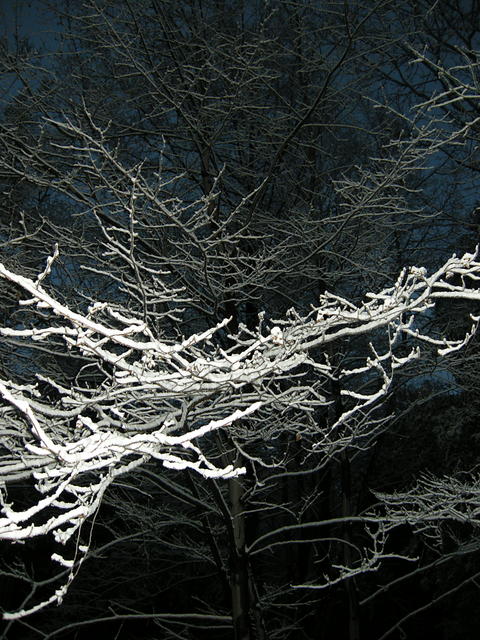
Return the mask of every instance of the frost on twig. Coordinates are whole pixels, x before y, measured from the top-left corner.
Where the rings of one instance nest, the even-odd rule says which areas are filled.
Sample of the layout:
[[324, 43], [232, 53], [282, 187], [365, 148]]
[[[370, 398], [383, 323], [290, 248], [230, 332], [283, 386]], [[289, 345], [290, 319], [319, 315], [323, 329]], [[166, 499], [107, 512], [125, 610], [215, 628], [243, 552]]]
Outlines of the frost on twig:
[[424, 474], [411, 489], [390, 494], [376, 492], [376, 496], [381, 502], [381, 507], [377, 515], [387, 529], [391, 529], [403, 524], [411, 525], [417, 533], [425, 535], [435, 544], [442, 544], [444, 523], [467, 523], [476, 529], [480, 524], [480, 479], [477, 474], [459, 474], [454, 476], [436, 477], [431, 474]]
[[[310, 583], [294, 585], [294, 588], [298, 589], [319, 590], [326, 589], [343, 581], [351, 579], [361, 574], [376, 572], [384, 560], [391, 559], [400, 560], [412, 562], [418, 559], [399, 553], [390, 553], [385, 549], [388, 537], [388, 530], [380, 520], [376, 523], [372, 517], [372, 522], [367, 526], [365, 526], [365, 533], [369, 539], [369, 545], [362, 545], [362, 547], [349, 543], [352, 547], [351, 552], [355, 559], [351, 566], [347, 566], [339, 563], [333, 563], [329, 574], [325, 573], [322, 577], [316, 579]], [[367, 517], [364, 522], [369, 522]]]
[[[451, 258], [431, 276], [416, 267], [403, 271], [395, 284], [357, 304], [328, 293], [321, 297], [319, 305], [304, 317], [292, 310], [285, 319], [276, 321], [271, 329], [260, 327], [246, 336], [233, 336], [234, 346], [226, 351], [216, 345], [215, 337], [228, 323], [228, 319], [211, 328], [172, 343], [157, 339], [146, 322], [97, 302], [83, 315], [58, 301], [43, 285], [54, 258], [35, 282], [0, 265], [0, 276], [16, 284], [30, 296], [23, 304], [42, 308], [43, 328], [0, 328], [0, 334], [7, 338], [63, 344], [65, 356], [75, 350], [90, 362], [99, 364], [103, 376], [96, 386], [78, 383], [73, 389], [48, 380], [60, 398], [54, 403], [42, 397], [35, 385], [20, 385], [11, 380], [0, 380], [1, 411], [0, 420], [5, 432], [0, 457], [0, 481], [4, 485], [25, 478], [33, 479], [38, 496], [28, 508], [9, 503], [6, 489], [1, 493], [0, 539], [18, 541], [49, 534], [63, 546], [78, 533], [83, 523], [97, 510], [105, 492], [115, 479], [152, 459], [173, 470], [189, 469], [209, 478], [229, 478], [245, 471], [230, 464], [219, 466], [209, 458], [211, 434], [219, 430], [241, 435], [241, 422], [248, 418], [256, 437], [270, 438], [274, 412], [296, 411], [306, 417], [305, 424], [311, 425], [312, 455], [327, 456], [375, 430], [378, 420], [372, 413], [389, 391], [396, 370], [420, 356], [422, 344], [436, 347], [441, 355], [462, 347], [467, 342], [423, 334], [416, 317], [432, 308], [439, 298], [480, 301], [480, 293], [474, 288], [480, 276], [480, 264], [474, 254]], [[363, 363], [335, 372], [326, 353], [327, 346], [355, 336], [367, 336], [371, 344]], [[335, 376], [346, 406], [333, 424], [322, 429], [311, 417], [313, 409], [330, 404], [328, 382]], [[88, 547], [83, 547], [74, 559], [55, 552], [51, 558], [70, 570], [70, 581]], [[407, 336], [411, 349], [398, 353], [399, 338]], [[61, 600], [65, 591], [61, 589], [42, 604]], [[371, 568], [377, 565], [378, 554], [365, 557]], [[8, 617], [23, 617], [33, 610], [10, 613]]]

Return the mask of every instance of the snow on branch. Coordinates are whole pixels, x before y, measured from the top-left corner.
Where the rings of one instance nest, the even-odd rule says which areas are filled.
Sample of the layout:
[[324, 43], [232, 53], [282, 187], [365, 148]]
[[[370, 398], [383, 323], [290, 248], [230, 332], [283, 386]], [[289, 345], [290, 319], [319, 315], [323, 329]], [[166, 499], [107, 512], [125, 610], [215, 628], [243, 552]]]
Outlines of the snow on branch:
[[376, 496], [381, 502], [381, 507], [376, 509], [376, 517], [387, 530], [403, 524], [407, 524], [413, 527], [415, 531], [428, 537], [436, 544], [442, 544], [442, 524], [455, 522], [460, 523], [468, 523], [477, 529], [480, 524], [480, 479], [477, 474], [459, 474], [454, 476], [436, 477], [430, 474], [424, 474], [412, 488], [406, 491], [389, 494], [376, 492]]
[[[424, 334], [416, 317], [433, 307], [438, 298], [480, 301], [480, 292], [475, 288], [480, 278], [480, 264], [475, 253], [451, 258], [431, 276], [418, 267], [403, 270], [394, 285], [380, 292], [367, 294], [365, 301], [356, 304], [330, 293], [323, 294], [317, 307], [304, 317], [293, 310], [269, 329], [263, 327], [231, 337], [234, 346], [224, 351], [216, 335], [228, 326], [228, 320], [176, 342], [160, 341], [145, 322], [121, 312], [105, 303], [95, 303], [83, 314], [59, 302], [44, 286], [56, 254], [48, 260], [46, 269], [35, 281], [13, 272], [0, 263], [0, 276], [21, 288], [30, 296], [20, 304], [41, 309], [43, 327], [0, 327], [0, 334], [7, 339], [52, 342], [67, 358], [75, 351], [97, 367], [102, 376], [67, 388], [54, 380], [44, 378], [58, 396], [55, 402], [43, 397], [36, 385], [21, 385], [12, 380], [0, 380], [0, 426], [4, 433], [0, 454], [0, 482], [4, 488], [1, 494], [0, 539], [19, 541], [48, 534], [64, 546], [98, 508], [105, 492], [115, 479], [154, 459], [173, 470], [190, 469], [208, 478], [229, 478], [245, 471], [230, 464], [220, 467], [210, 460], [211, 434], [221, 429], [234, 433], [245, 419], [267, 438], [265, 415], [289, 406], [307, 415], [316, 407], [330, 403], [328, 382], [335, 377], [346, 400], [345, 408], [334, 424], [322, 431], [316, 423], [312, 431], [316, 456], [332, 448], [347, 447], [352, 438], [375, 429], [378, 421], [372, 412], [389, 391], [395, 371], [420, 355], [421, 344], [434, 345], [442, 355], [463, 347], [474, 332], [479, 318], [473, 318], [472, 330], [464, 339], [456, 340]], [[371, 346], [363, 364], [335, 372], [325, 351], [326, 345], [357, 336], [367, 336]], [[39, 496], [28, 507], [8, 503], [7, 484], [30, 477]], [[88, 548], [78, 547], [74, 560], [56, 552], [51, 557], [71, 569], [69, 580]], [[402, 336], [408, 336], [410, 351], [399, 354], [396, 350]], [[40, 606], [4, 615], [11, 618], [27, 615]], [[52, 600], [60, 601], [65, 592], [61, 588]], [[371, 381], [361, 389], [354, 386], [367, 378]], [[301, 386], [298, 377], [308, 381]]]

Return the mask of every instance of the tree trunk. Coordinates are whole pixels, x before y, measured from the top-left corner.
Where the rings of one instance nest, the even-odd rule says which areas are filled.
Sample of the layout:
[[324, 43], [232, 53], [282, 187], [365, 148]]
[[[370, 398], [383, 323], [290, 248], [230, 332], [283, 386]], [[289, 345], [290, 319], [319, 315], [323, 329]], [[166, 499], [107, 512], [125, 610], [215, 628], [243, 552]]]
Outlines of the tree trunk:
[[251, 640], [249, 618], [250, 601], [249, 594], [249, 584], [248, 565], [245, 550], [245, 517], [242, 502], [244, 490], [241, 482], [238, 478], [234, 478], [229, 481], [229, 487], [234, 545], [231, 555], [231, 590], [232, 612], [235, 640]]
[[[358, 595], [354, 578], [350, 578], [344, 582], [347, 597], [348, 609], [348, 625], [349, 623], [348, 636], [348, 640], [360, 640], [360, 631], [359, 610]], [[351, 478], [350, 461], [347, 454], [343, 452], [340, 464], [341, 468], [342, 502], [342, 517], [348, 517], [353, 515], [351, 492]], [[343, 538], [345, 542], [343, 546], [343, 559], [345, 566], [352, 566], [352, 555], [351, 536], [348, 522], [343, 525]]]
[[[350, 461], [347, 452], [343, 451], [340, 457], [341, 510], [341, 517], [346, 518], [355, 515], [352, 500], [352, 485]], [[354, 578], [349, 578], [344, 583], [345, 592], [347, 597], [348, 615], [348, 640], [360, 640], [360, 628], [358, 595]], [[349, 522], [344, 522], [342, 526], [342, 537], [344, 541], [342, 548], [343, 564], [348, 567], [352, 566], [352, 538]], [[335, 419], [339, 419], [342, 414], [344, 409], [339, 385], [337, 381], [332, 381], [332, 391], [334, 402]]]

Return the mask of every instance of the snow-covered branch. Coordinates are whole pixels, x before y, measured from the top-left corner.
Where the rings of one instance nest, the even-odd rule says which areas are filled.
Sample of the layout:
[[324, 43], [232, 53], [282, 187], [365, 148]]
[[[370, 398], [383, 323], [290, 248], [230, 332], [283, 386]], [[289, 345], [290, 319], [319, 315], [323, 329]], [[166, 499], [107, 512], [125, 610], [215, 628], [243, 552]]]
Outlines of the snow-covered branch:
[[[46, 401], [34, 385], [20, 385], [10, 380], [0, 380], [0, 393], [2, 397], [1, 426], [5, 433], [0, 461], [0, 479], [4, 484], [27, 476], [33, 477], [39, 500], [27, 508], [15, 508], [3, 493], [0, 538], [16, 541], [51, 533], [56, 541], [65, 544], [97, 509], [107, 488], [118, 477], [155, 458], [169, 469], [190, 469], [210, 478], [229, 478], [245, 471], [228, 464], [219, 467], [208, 459], [209, 435], [218, 430], [234, 431], [235, 425], [248, 417], [256, 427], [255, 413], [276, 410], [284, 403], [295, 402], [296, 374], [311, 371], [320, 379], [319, 385], [304, 386], [297, 409], [304, 412], [329, 403], [326, 382], [334, 377], [334, 370], [323, 349], [330, 343], [362, 335], [369, 336], [370, 348], [363, 364], [336, 374], [347, 405], [331, 428], [316, 433], [313, 447], [317, 454], [346, 446], [353, 433], [369, 432], [376, 423], [369, 413], [388, 393], [395, 371], [420, 355], [422, 342], [436, 347], [441, 355], [462, 347], [468, 339], [453, 340], [424, 334], [416, 317], [433, 307], [437, 299], [447, 298], [480, 301], [480, 293], [474, 286], [480, 278], [480, 263], [475, 255], [467, 254], [460, 258], [452, 257], [432, 275], [416, 267], [403, 271], [394, 285], [356, 304], [329, 293], [322, 296], [319, 304], [304, 318], [292, 309], [286, 318], [276, 321], [270, 329], [261, 328], [230, 337], [235, 346], [227, 350], [216, 346], [215, 335], [228, 325], [228, 319], [215, 326], [174, 343], [158, 340], [145, 322], [123, 314], [104, 303], [94, 303], [85, 314], [73, 310], [48, 293], [43, 284], [53, 261], [36, 281], [13, 272], [0, 264], [0, 275], [23, 289], [30, 297], [21, 305], [37, 307], [50, 315], [42, 328], [0, 328], [3, 337], [35, 341], [63, 340], [65, 354], [73, 349], [101, 367], [102, 379], [95, 388], [87, 383], [69, 389], [49, 380], [59, 397], [56, 403]], [[399, 338], [406, 335], [411, 341], [410, 351], [396, 354]], [[284, 392], [274, 382], [290, 380], [293, 395]], [[53, 557], [73, 566], [73, 562], [56, 553]], [[367, 385], [361, 392], [353, 386], [360, 381]]]

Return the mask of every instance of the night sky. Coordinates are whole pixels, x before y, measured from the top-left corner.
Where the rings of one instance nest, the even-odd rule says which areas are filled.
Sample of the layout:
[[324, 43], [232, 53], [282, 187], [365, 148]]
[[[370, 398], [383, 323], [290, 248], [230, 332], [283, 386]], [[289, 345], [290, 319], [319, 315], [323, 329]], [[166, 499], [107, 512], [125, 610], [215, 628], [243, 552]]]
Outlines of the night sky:
[[51, 13], [48, 9], [47, 3], [37, 0], [28, 1], [16, 0], [1, 0], [0, 5], [0, 34], [2, 38], [7, 38], [11, 47], [17, 39], [28, 38], [33, 46], [44, 51], [53, 48], [55, 41], [58, 27]]

